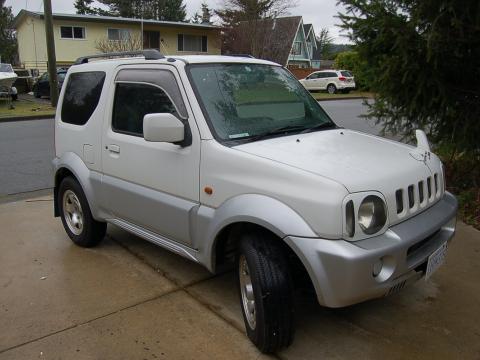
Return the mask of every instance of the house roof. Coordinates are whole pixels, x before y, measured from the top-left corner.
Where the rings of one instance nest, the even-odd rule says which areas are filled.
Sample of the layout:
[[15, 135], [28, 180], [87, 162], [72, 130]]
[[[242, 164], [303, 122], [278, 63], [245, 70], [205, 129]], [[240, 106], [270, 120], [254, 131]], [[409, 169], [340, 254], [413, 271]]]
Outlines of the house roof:
[[308, 37], [309, 33], [309, 32], [313, 30], [313, 25], [311, 24], [303, 24], [304, 32], [305, 32], [305, 36]]
[[[53, 20], [69, 20], [87, 22], [100, 22], [127, 23], [141, 24], [142, 19], [108, 16], [73, 14], [57, 13], [53, 13]], [[221, 27], [210, 24], [202, 24], [168, 21], [163, 21], [147, 19], [143, 19], [144, 24], [150, 24], [162, 26], [170, 26], [194, 28], [205, 29], [219, 29]], [[21, 21], [27, 16], [31, 16], [41, 18], [45, 17], [43, 12], [35, 12], [22, 9], [17, 15], [14, 20], [14, 27], [16, 28]]]
[[322, 56], [322, 49], [320, 45], [319, 47], [319, 43], [317, 40], [315, 41], [316, 45], [313, 51], [312, 61], [313, 60], [320, 60]]

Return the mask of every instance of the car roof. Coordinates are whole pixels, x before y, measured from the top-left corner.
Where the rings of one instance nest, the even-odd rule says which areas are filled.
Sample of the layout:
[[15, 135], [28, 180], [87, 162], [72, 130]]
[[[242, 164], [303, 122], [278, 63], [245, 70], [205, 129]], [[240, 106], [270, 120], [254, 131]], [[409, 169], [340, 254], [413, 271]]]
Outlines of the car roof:
[[267, 60], [259, 59], [247, 56], [234, 56], [212, 55], [188, 55], [184, 56], [165, 56], [165, 58], [154, 60], [147, 60], [142, 57], [129, 57], [109, 59], [92, 59], [87, 63], [72, 66], [71, 68], [81, 69], [82, 68], [89, 68], [97, 66], [106, 67], [116, 67], [121, 65], [136, 64], [160, 64], [171, 63], [172, 59], [181, 61], [187, 64], [205, 64], [228, 63], [239, 63], [258, 64], [280, 66], [279, 64]]

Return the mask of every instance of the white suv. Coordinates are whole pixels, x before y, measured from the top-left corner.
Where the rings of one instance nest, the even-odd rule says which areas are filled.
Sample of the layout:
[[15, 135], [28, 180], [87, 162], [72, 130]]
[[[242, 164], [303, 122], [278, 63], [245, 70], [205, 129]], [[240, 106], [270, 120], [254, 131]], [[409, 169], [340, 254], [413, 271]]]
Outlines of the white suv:
[[145, 51], [141, 57], [91, 61], [93, 57], [81, 58], [69, 69], [61, 93], [55, 121], [55, 215], [60, 216], [67, 234], [79, 246], [92, 247], [102, 240], [110, 223], [200, 264], [213, 272], [233, 266], [236, 270], [241, 304], [248, 337], [264, 352], [272, 352], [291, 343], [294, 332], [294, 311], [292, 290], [303, 273], [311, 280], [320, 304], [329, 307], [341, 307], [389, 294], [422, 277], [428, 278], [444, 259], [447, 244], [455, 233], [457, 202], [445, 189], [441, 162], [430, 150], [424, 132], [417, 131], [418, 146], [414, 147], [336, 126], [320, 106], [291, 74], [278, 64], [251, 58], [212, 56], [163, 57], [157, 51]]
[[355, 90], [355, 84], [354, 77], [350, 71], [346, 70], [324, 70], [312, 73], [305, 78], [300, 80], [306, 89], [311, 91], [318, 90], [327, 90], [328, 93], [333, 94], [339, 91], [347, 93], [351, 90]]

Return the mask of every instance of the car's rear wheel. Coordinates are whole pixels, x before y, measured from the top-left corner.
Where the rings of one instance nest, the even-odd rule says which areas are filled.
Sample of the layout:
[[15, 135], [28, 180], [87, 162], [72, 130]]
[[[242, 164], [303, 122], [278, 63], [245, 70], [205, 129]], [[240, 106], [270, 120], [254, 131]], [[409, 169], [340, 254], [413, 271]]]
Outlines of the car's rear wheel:
[[294, 334], [293, 305], [293, 292], [287, 257], [277, 239], [266, 233], [250, 233], [242, 236], [237, 255], [237, 276], [243, 315], [247, 334], [251, 341], [264, 353], [271, 353], [290, 345], [293, 340]]
[[93, 218], [86, 197], [79, 183], [71, 177], [67, 177], [61, 182], [57, 199], [62, 222], [65, 229], [71, 240], [76, 244], [83, 247], [92, 247], [98, 244], [104, 238], [106, 231], [106, 223], [97, 221]]
[[337, 91], [337, 89], [335, 85], [333, 84], [329, 84], [327, 87], [327, 92], [330, 94], [335, 94]]

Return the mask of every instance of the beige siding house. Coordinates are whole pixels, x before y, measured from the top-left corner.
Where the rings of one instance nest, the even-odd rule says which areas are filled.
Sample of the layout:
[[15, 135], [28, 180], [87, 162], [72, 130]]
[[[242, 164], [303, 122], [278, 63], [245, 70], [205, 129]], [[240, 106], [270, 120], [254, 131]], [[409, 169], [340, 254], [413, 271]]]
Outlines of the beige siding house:
[[[210, 24], [196, 24], [176, 22], [134, 19], [130, 18], [69, 14], [53, 14], [55, 46], [58, 67], [71, 65], [79, 57], [99, 53], [99, 43], [124, 41], [130, 38], [136, 39], [139, 44], [143, 41], [143, 48], [156, 48], [166, 55], [209, 54], [221, 54], [220, 28]], [[41, 72], [47, 69], [47, 54], [43, 13], [21, 10], [15, 19], [14, 24], [17, 32], [19, 59], [22, 66], [29, 69], [37, 69]]]

